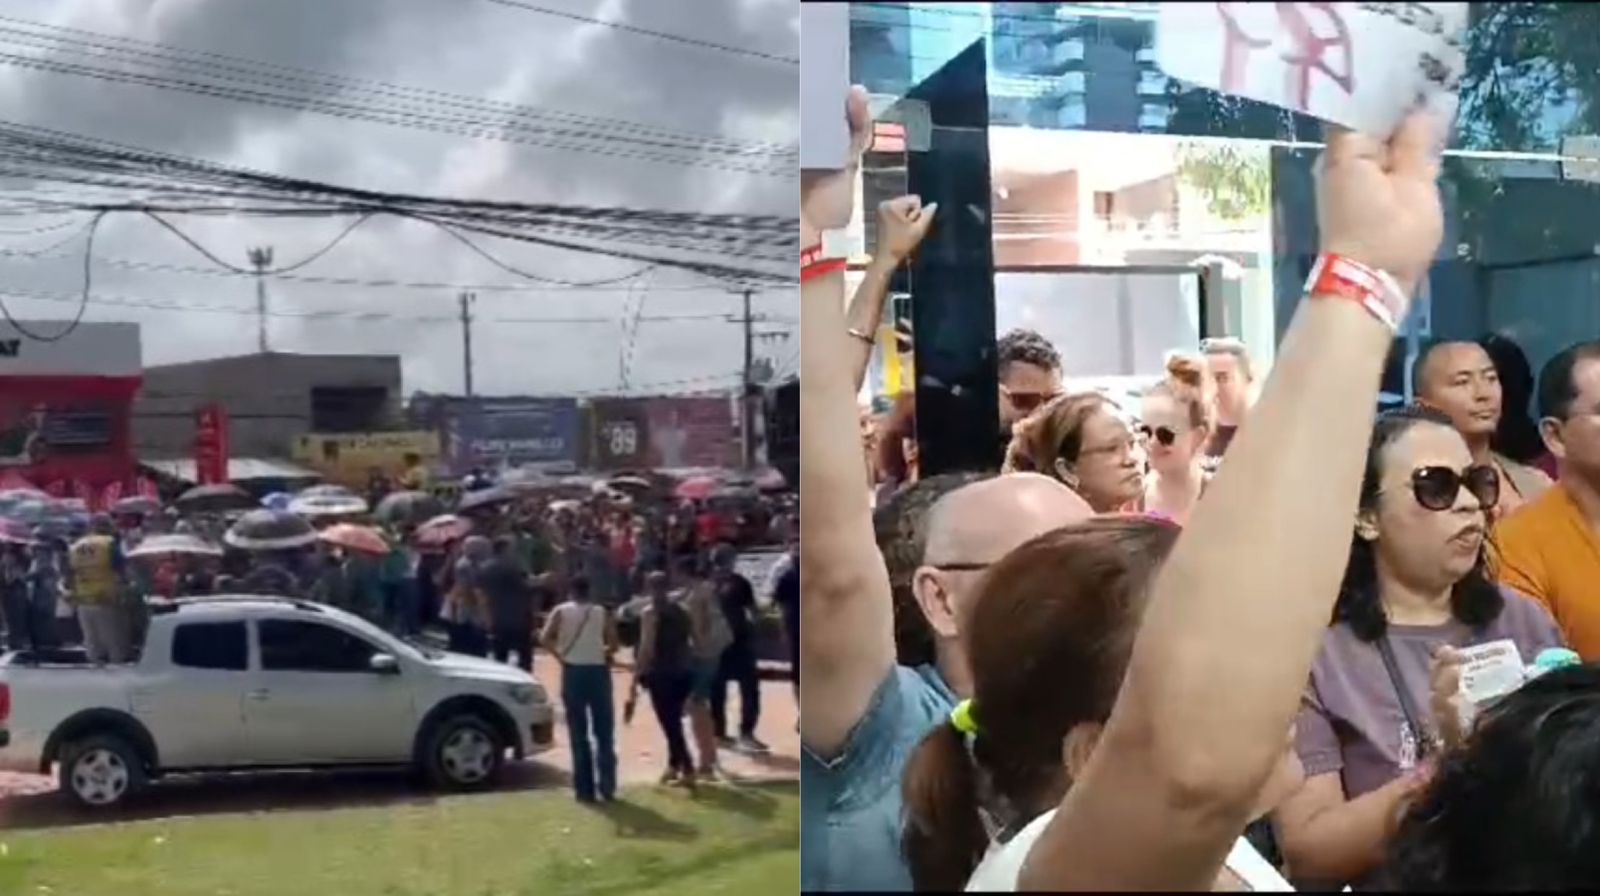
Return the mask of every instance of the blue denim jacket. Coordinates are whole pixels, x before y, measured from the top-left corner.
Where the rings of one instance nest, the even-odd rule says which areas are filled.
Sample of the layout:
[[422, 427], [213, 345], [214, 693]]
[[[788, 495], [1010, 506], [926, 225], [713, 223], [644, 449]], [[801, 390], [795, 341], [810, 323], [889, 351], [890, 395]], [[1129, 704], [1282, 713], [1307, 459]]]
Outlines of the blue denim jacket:
[[911, 752], [930, 729], [947, 718], [957, 698], [933, 666], [893, 667], [837, 756], [824, 760], [805, 748], [802, 752], [801, 798], [802, 891], [911, 891], [911, 877], [900, 848], [903, 813], [901, 780]]

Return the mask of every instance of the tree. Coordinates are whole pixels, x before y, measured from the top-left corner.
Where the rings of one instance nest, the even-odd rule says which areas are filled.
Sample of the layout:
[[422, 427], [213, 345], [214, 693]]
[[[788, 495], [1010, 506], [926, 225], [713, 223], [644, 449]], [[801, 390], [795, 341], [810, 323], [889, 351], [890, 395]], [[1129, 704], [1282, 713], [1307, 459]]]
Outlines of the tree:
[[1271, 183], [1270, 170], [1266, 156], [1252, 147], [1242, 147], [1229, 144], [1186, 141], [1179, 145], [1177, 153], [1177, 175], [1204, 194], [1209, 210], [1218, 217], [1230, 221], [1245, 219], [1266, 213], [1271, 201]]

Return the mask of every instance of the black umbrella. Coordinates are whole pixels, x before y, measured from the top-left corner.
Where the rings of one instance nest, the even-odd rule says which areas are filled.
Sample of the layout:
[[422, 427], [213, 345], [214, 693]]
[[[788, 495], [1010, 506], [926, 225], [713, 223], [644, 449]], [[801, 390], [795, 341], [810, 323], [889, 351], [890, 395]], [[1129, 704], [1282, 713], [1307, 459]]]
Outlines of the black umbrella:
[[457, 508], [458, 512], [466, 512], [503, 504], [515, 501], [518, 497], [517, 492], [509, 488], [498, 486], [469, 492], [462, 497]]
[[231, 546], [246, 550], [261, 551], [294, 549], [314, 544], [317, 539], [316, 531], [307, 520], [294, 512], [257, 509], [245, 514], [229, 528], [224, 537], [224, 541]]
[[194, 487], [183, 493], [176, 502], [181, 510], [191, 513], [224, 513], [231, 510], [243, 510], [257, 507], [257, 501], [243, 490], [231, 484], [212, 484]]
[[407, 523], [419, 524], [443, 513], [444, 509], [442, 502], [430, 493], [418, 491], [401, 491], [389, 494], [381, 500], [375, 511], [376, 518], [382, 522], [395, 525]]

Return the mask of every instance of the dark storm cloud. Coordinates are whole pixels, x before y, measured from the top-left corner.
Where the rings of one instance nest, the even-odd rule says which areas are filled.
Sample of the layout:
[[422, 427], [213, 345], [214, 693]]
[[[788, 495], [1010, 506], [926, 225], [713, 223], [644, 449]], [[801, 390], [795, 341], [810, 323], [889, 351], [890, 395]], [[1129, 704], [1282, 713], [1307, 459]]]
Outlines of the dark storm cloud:
[[[696, 49], [475, 0], [168, 0], [156, 2], [0, 0], [0, 13], [183, 47], [509, 102], [750, 141], [793, 143], [797, 68]], [[0, 118], [334, 183], [439, 195], [724, 212], [793, 214], [793, 180], [520, 146], [0, 67]], [[603, 390], [616, 385], [626, 287], [618, 290], [480, 294], [475, 341], [478, 385], [485, 391]], [[391, 314], [389, 320], [361, 323], [274, 318], [274, 348], [291, 351], [376, 351], [404, 355], [408, 388], [459, 389], [460, 328], [435, 319], [455, 312], [454, 294], [272, 283], [273, 307], [286, 312], [331, 308]], [[791, 57], [799, 53], [793, 3], [776, 0], [547, 0], [573, 12]], [[334, 276], [461, 282], [517, 282], [425, 226], [377, 219], [306, 272]], [[742, 348], [736, 326], [713, 323], [642, 323], [634, 348], [633, 383], [673, 382], [736, 370]], [[175, 313], [97, 305], [89, 318], [141, 320], [148, 361], [157, 362], [253, 350], [255, 322], [248, 314]], [[215, 306], [254, 307], [249, 279], [139, 272], [104, 264], [96, 266], [96, 294]], [[271, 244], [280, 262], [302, 256], [331, 238], [344, 222], [182, 221], [198, 240], [241, 265], [247, 245]], [[192, 266], [206, 263], [148, 222], [114, 220], [97, 239], [96, 256]], [[484, 246], [519, 267], [570, 279], [593, 279], [632, 271], [632, 262], [490, 241]], [[738, 312], [739, 300], [718, 288], [685, 291], [701, 280], [662, 271], [645, 303], [645, 316]], [[0, 259], [0, 273], [23, 288], [61, 292], [76, 289], [75, 254], [52, 260]], [[787, 319], [795, 317], [793, 290], [758, 295], [756, 310]], [[540, 326], [496, 322], [497, 317], [605, 317], [615, 322]], [[19, 302], [17, 309], [37, 317], [70, 312], [70, 305]], [[35, 248], [53, 241], [54, 235], [0, 243]], [[774, 342], [779, 361], [790, 347]]]

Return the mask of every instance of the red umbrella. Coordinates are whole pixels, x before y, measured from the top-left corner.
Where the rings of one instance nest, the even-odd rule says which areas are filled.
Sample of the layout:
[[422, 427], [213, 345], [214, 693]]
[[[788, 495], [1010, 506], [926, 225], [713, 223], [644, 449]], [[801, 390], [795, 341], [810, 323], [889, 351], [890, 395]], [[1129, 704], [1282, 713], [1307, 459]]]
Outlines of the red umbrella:
[[471, 532], [473, 525], [469, 519], [451, 514], [447, 514], [432, 518], [418, 527], [414, 536], [417, 546], [427, 548], [441, 548], [464, 537]]
[[679, 499], [695, 501], [704, 500], [720, 487], [720, 483], [716, 479], [705, 476], [687, 478], [677, 486], [674, 493]]
[[349, 550], [379, 556], [387, 554], [390, 548], [381, 533], [371, 527], [346, 523], [331, 526], [320, 532], [318, 537], [323, 541]]

